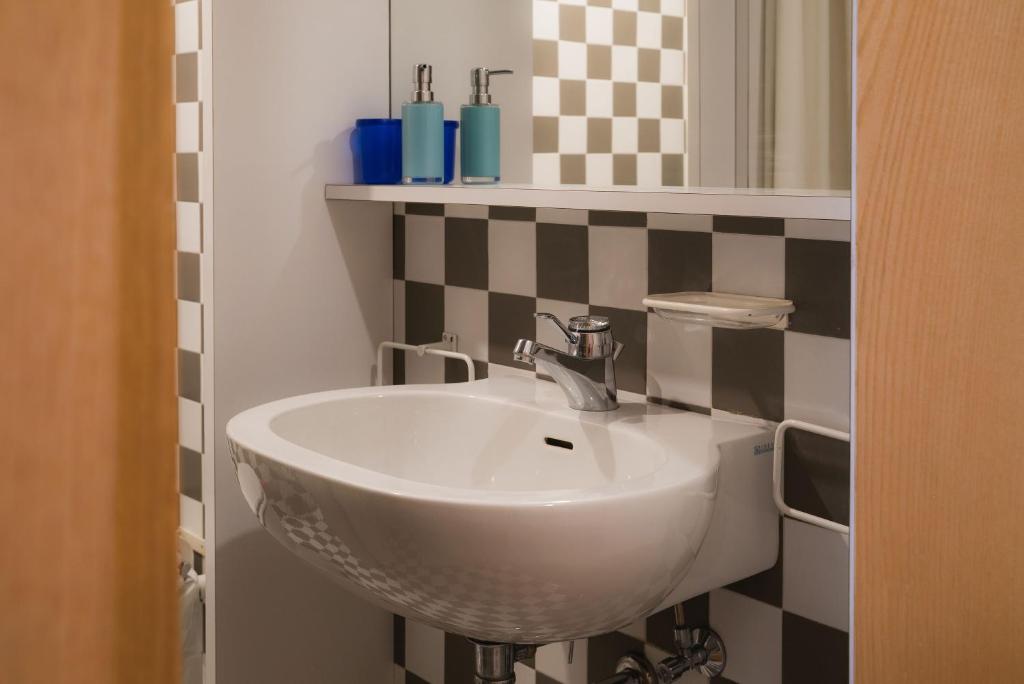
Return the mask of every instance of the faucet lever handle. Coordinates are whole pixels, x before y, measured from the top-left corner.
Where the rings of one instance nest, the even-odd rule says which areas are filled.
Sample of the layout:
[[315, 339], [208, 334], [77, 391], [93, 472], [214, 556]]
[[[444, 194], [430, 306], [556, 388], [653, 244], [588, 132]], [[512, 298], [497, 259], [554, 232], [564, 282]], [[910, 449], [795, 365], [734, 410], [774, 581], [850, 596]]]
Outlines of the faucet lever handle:
[[570, 331], [554, 314], [546, 312], [537, 312], [533, 314], [534, 318], [549, 320], [561, 330], [567, 341], [571, 344], [577, 343], [579, 338], [578, 334]]

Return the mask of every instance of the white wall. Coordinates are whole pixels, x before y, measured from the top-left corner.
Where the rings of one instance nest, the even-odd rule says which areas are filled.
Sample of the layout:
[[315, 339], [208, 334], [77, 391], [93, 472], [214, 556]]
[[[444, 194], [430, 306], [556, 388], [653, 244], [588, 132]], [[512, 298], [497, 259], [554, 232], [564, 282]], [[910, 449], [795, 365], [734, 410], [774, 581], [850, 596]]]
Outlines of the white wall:
[[324, 389], [369, 384], [375, 344], [392, 333], [390, 205], [324, 202], [324, 182], [351, 180], [348, 130], [357, 117], [383, 115], [388, 107], [388, 4], [372, 0], [305, 0], [301, 2], [216, 0], [212, 9], [213, 53], [213, 175], [214, 311], [213, 322], [216, 566], [216, 672], [218, 684], [297, 682], [382, 682], [391, 679], [391, 616], [358, 600], [287, 552], [259, 527], [240, 494], [224, 441], [224, 424], [236, 412], [279, 397]]

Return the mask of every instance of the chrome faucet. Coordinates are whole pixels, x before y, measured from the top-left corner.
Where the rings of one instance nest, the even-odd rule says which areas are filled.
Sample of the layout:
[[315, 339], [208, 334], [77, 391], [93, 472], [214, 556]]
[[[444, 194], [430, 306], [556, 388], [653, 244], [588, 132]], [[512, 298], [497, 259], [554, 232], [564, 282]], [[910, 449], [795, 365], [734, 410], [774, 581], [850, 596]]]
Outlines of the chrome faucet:
[[586, 411], [609, 411], [618, 408], [614, 363], [623, 345], [613, 339], [608, 317], [583, 315], [571, 318], [567, 326], [551, 313], [534, 313], [535, 318], [549, 320], [560, 329], [567, 342], [567, 351], [560, 351], [532, 340], [518, 339], [513, 351], [513, 360], [535, 365], [552, 377], [564, 392], [571, 408]]

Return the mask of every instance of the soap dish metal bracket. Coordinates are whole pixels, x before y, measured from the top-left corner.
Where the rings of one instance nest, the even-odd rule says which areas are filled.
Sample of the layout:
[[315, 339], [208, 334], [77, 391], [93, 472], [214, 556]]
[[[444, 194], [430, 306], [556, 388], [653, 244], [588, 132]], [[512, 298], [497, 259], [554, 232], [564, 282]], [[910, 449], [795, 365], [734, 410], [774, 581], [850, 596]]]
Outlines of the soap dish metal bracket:
[[651, 308], [661, 317], [667, 320], [715, 327], [744, 330], [769, 328], [783, 330], [788, 327], [789, 315], [796, 310], [791, 300], [727, 293], [687, 291], [683, 292], [650, 295], [642, 300], [645, 306]]
[[458, 334], [442, 331], [442, 339], [438, 342], [416, 345], [390, 341], [384, 341], [379, 344], [377, 350], [376, 377], [376, 386], [383, 386], [383, 355], [384, 349], [395, 349], [414, 352], [419, 356], [429, 355], [455, 359], [465, 362], [467, 369], [467, 381], [471, 382], [475, 380], [475, 368], [471, 357], [467, 354], [458, 352]]

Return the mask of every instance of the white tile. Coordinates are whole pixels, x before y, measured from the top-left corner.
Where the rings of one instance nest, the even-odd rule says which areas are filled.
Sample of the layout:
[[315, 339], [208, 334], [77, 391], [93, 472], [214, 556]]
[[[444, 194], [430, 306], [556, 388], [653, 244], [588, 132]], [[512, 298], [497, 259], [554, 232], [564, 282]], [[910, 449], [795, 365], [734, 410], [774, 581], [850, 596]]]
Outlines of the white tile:
[[202, 204], [195, 202], [176, 202], [177, 250], [182, 252], [197, 253], [202, 252], [201, 219]]
[[638, 150], [638, 119], [631, 117], [615, 117], [612, 121], [612, 149], [613, 153], [622, 154], [635, 154]]
[[573, 663], [568, 665], [568, 642], [551, 644], [538, 648], [536, 656], [536, 670], [541, 673], [550, 677], [563, 684], [586, 684], [587, 680], [586, 670], [588, 641], [585, 639], [577, 640], [575, 645]]
[[626, 46], [614, 45], [612, 48], [612, 80], [616, 82], [629, 83], [636, 83], [638, 76], [638, 48], [634, 46]]
[[405, 274], [406, 280], [438, 284], [444, 284], [444, 217], [434, 216], [407, 215], [405, 221]]
[[514, 663], [515, 684], [536, 684], [536, 670], [520, 662]]
[[178, 332], [178, 347], [184, 350], [202, 353], [202, 305], [196, 302], [182, 300], [178, 300], [177, 304]]
[[638, 0], [612, 0], [612, 7], [615, 9], [636, 11], [638, 8]]
[[672, 119], [666, 118], [660, 120], [660, 135], [661, 151], [666, 154], [682, 154], [684, 151], [685, 127], [684, 120], [680, 119]]
[[199, 4], [196, 0], [179, 3], [174, 6], [175, 20], [175, 53], [179, 54], [195, 52], [200, 49], [200, 27]]
[[470, 355], [474, 360], [486, 361], [488, 346], [488, 291], [469, 288], [446, 286], [444, 294], [444, 330], [458, 335], [458, 351]]
[[393, 341], [405, 342], [405, 281], [401, 280], [393, 280], [394, 293], [393, 306], [394, 306], [393, 321]]
[[431, 684], [439, 684], [444, 681], [444, 631], [410, 620], [406, 620], [405, 625], [406, 653], [405, 651], [406, 669], [410, 671]]
[[850, 402], [850, 340], [786, 331], [784, 339], [785, 349], [785, 384], [784, 389], [785, 419], [797, 419], [843, 431], [849, 431]]
[[[646, 642], [646, 618], [637, 621], [617, 630], [622, 633], [635, 638], [642, 642]], [[651, 662], [658, 662], [655, 660]]]
[[554, 77], [545, 77], [533, 76], [533, 116], [560, 116], [560, 110], [559, 79]]
[[712, 251], [712, 290], [716, 292], [772, 297], [783, 297], [785, 293], [785, 238], [778, 236], [768, 236], [722, 233], [714, 233]]
[[485, 205], [445, 204], [444, 213], [446, 217], [473, 218], [488, 218], [489, 206]]
[[849, 558], [850, 552], [848, 536], [787, 518], [784, 520], [783, 597], [785, 610], [843, 631], [849, 631]]
[[557, 40], [559, 36], [559, 10], [558, 3], [539, 0], [534, 0], [533, 5], [533, 39]]
[[662, 115], [661, 86], [659, 83], [644, 82], [637, 83], [637, 114], [638, 118], [651, 119], [661, 119]]
[[[594, 187], [608, 187], [613, 185], [613, 158], [611, 153], [593, 153], [587, 155], [585, 159], [586, 177], [587, 185]], [[586, 223], [585, 215], [582, 223]]]
[[785, 237], [850, 242], [850, 221], [786, 218], [785, 223]]
[[713, 215], [685, 214], [648, 213], [648, 228], [656, 229], [695, 232], [712, 232], [713, 224]]
[[180, 445], [197, 452], [203, 452], [203, 408], [201, 403], [180, 397], [178, 397], [178, 406], [179, 430], [178, 441]]
[[613, 36], [613, 10], [609, 8], [596, 7], [588, 5], [586, 8], [586, 43], [590, 44], [611, 45]]
[[200, 104], [196, 102], [188, 102], [175, 104], [176, 140], [176, 153], [196, 153], [200, 151]]
[[613, 86], [612, 81], [599, 79], [588, 79], [585, 84], [586, 94], [586, 115], [591, 118], [611, 118], [613, 110]]
[[393, 664], [392, 680], [392, 684], [405, 684], [406, 676], [406, 672], [404, 667], [397, 664]]
[[436, 356], [419, 356], [414, 352], [406, 351], [404, 355], [405, 363], [405, 384], [440, 384], [444, 382], [444, 359]]
[[727, 677], [732, 681], [762, 684], [781, 684], [782, 609], [725, 589], [711, 591], [710, 598], [710, 623], [723, 639], [728, 650]]
[[563, 116], [558, 118], [559, 130], [559, 153], [564, 154], [585, 154], [587, 150], [587, 119], [583, 116]]
[[644, 310], [642, 300], [647, 294], [647, 231], [628, 227], [590, 226], [588, 235], [589, 245], [589, 300], [594, 305], [637, 310]]
[[637, 156], [637, 185], [640, 187], [655, 188], [661, 186], [661, 175], [662, 169], [661, 165], [662, 155], [657, 153], [639, 153]]
[[661, 50], [660, 82], [664, 85], [684, 85], [685, 81], [685, 54], [682, 50], [666, 49]]
[[658, 12], [652, 12], [642, 11], [637, 14], [637, 41], [638, 47], [660, 49], [662, 44], [662, 14]]
[[488, 224], [489, 278], [489, 290], [532, 297], [536, 295], [536, 224], [529, 221], [490, 220]]
[[685, 4], [687, 0], [661, 0], [661, 13], [666, 16], [672, 16], [681, 17], [685, 15]]
[[[587, 304], [546, 299], [538, 299], [536, 303], [536, 311], [551, 313], [558, 317], [563, 323], [567, 323], [569, 319], [575, 316], [585, 315], [589, 312]], [[536, 319], [536, 341], [558, 349], [564, 348], [566, 343], [564, 336], [550, 320]]]
[[560, 79], [581, 80], [585, 79], [587, 75], [587, 48], [585, 43], [565, 41], [558, 41], [558, 73]]
[[686, 324], [666, 320], [651, 312], [648, 316], [647, 365], [647, 394], [688, 404], [706, 407], [711, 407], [712, 329], [708, 326]]
[[532, 184], [546, 186], [556, 186], [560, 184], [560, 155], [556, 153], [534, 153], [532, 163], [533, 170], [532, 177]]
[[201, 539], [205, 538], [204, 527], [204, 507], [201, 502], [179, 493], [179, 526]]
[[405, 215], [405, 202], [393, 202], [392, 205], [393, 210], [393, 214], [398, 215]]
[[588, 221], [588, 210], [552, 208], [537, 208], [536, 219], [538, 223], [551, 223], [571, 225], [587, 225]]

